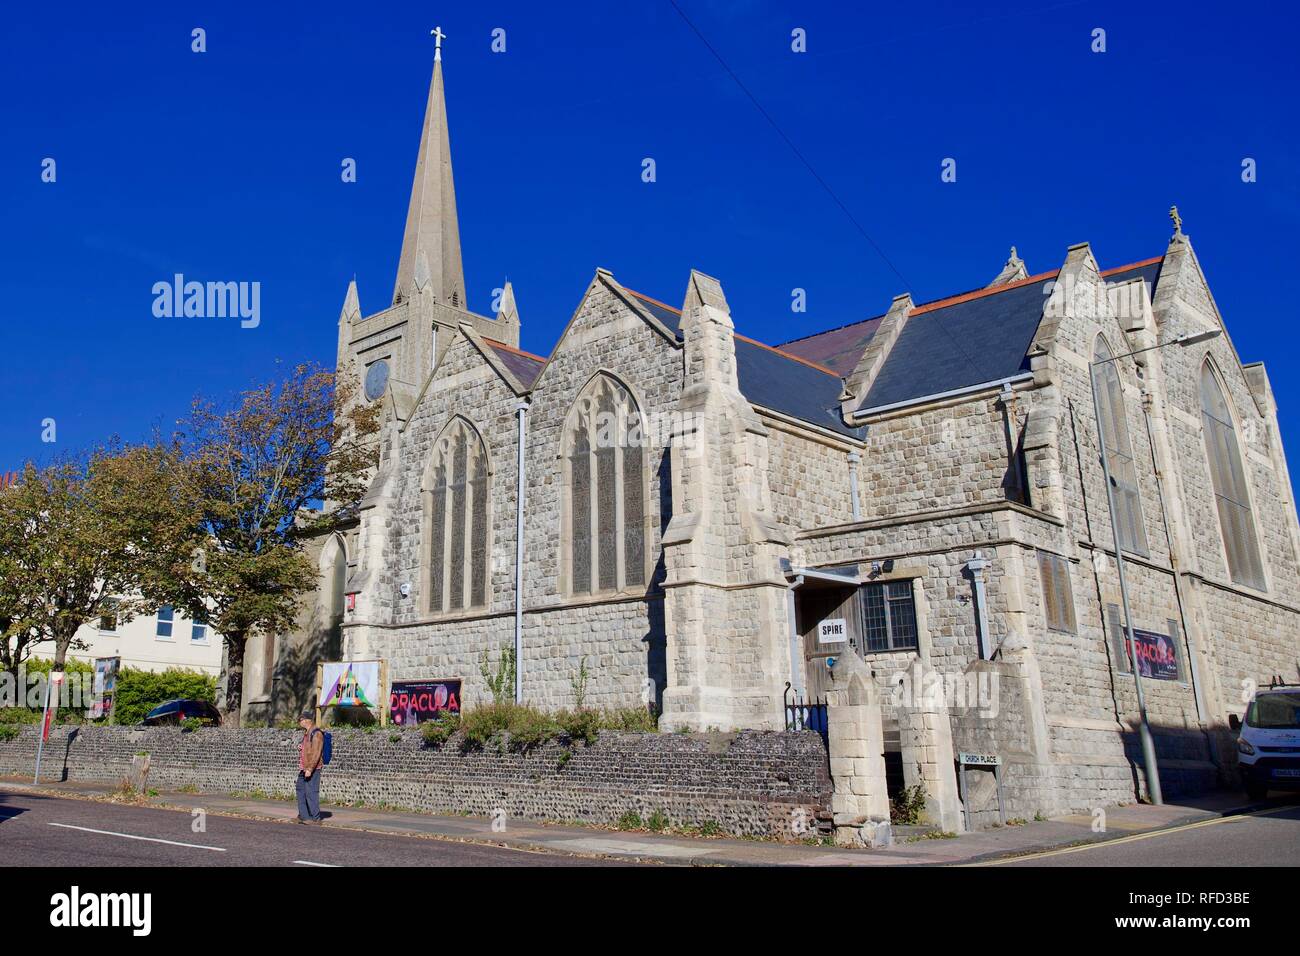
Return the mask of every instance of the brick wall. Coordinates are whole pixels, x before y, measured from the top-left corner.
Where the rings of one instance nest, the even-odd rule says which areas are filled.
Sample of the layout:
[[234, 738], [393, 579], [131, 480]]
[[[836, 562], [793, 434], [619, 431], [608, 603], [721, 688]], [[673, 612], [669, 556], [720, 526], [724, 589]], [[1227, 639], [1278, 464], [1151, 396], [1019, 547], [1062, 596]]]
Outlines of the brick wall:
[[[454, 742], [434, 749], [425, 746], [418, 731], [390, 729], [335, 731], [333, 759], [321, 778], [324, 803], [362, 803], [430, 812], [462, 812], [486, 816], [503, 809], [508, 817], [609, 824], [631, 809], [646, 818], [659, 809], [672, 825], [699, 825], [712, 820], [733, 835], [792, 837], [791, 821], [799, 810], [810, 824], [829, 802], [830, 785], [825, 748], [816, 733], [657, 734], [603, 733], [591, 746], [552, 741], [525, 754], [487, 750], [462, 753]], [[41, 777], [48, 781], [119, 783], [137, 752], [151, 754], [150, 785], [163, 789], [193, 786], [206, 793], [259, 791], [289, 798], [294, 792], [299, 734], [291, 730], [211, 729], [184, 733], [179, 728], [55, 727], [46, 748]], [[0, 776], [32, 774], [38, 729], [32, 725], [13, 740], [0, 742]]]

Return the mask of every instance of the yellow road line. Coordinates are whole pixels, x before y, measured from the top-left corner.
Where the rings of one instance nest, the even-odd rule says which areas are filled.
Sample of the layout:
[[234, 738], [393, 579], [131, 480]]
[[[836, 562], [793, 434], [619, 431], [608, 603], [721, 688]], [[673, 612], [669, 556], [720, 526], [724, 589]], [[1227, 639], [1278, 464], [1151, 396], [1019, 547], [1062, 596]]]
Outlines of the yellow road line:
[[1223, 817], [1107, 840], [1098, 841], [1085, 844], [987, 861], [966, 864], [962, 866], [989, 866], [1002, 865], [1107, 847], [1174, 834], [1205, 827], [1244, 820], [1251, 817], [1260, 817], [1293, 810], [1295, 806], [1285, 806], [1276, 808]]

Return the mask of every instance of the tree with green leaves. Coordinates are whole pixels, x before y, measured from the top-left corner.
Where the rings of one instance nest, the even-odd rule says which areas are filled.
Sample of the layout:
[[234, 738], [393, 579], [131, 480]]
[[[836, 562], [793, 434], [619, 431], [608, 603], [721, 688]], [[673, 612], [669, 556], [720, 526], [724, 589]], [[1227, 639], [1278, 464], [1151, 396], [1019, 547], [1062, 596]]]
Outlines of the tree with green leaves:
[[133, 558], [133, 519], [125, 508], [121, 484], [130, 469], [123, 462], [124, 449], [110, 444], [79, 458], [68, 458], [42, 468], [28, 462], [18, 483], [0, 492], [0, 623], [7, 637], [2, 660], [14, 673], [36, 644], [48, 641], [54, 644], [54, 668], [62, 671], [69, 650], [85, 648], [75, 635], [82, 624], [111, 615], [127, 620], [144, 607], [138, 596], [143, 567]]
[[37, 626], [34, 574], [38, 562], [39, 548], [34, 524], [25, 517], [24, 502], [20, 501], [17, 485], [0, 488], [0, 667], [14, 676], [16, 687], [19, 670], [42, 638]]
[[226, 722], [237, 727], [242, 702], [244, 657], [248, 639], [258, 634], [271, 637], [293, 627], [302, 597], [317, 585], [317, 569], [304, 553], [306, 542], [354, 516], [377, 462], [378, 406], [358, 403], [352, 385], [337, 385], [332, 372], [301, 364], [287, 378], [246, 391], [226, 408], [196, 398], [176, 446], [158, 452], [161, 496], [171, 501], [179, 524], [188, 534], [183, 542], [168, 538], [152, 542], [143, 593], [151, 602], [172, 604], [223, 635], [225, 644], [224, 699], [218, 703]]

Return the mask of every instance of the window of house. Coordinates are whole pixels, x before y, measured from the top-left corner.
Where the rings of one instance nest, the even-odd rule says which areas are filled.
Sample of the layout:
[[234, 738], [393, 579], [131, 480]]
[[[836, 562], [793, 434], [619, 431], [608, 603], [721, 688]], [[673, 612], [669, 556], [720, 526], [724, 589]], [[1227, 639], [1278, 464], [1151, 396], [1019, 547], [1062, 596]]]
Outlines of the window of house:
[[[1147, 545], [1135, 463], [1127, 420], [1127, 413], [1118, 370], [1114, 361], [1092, 368], [1095, 375], [1103, 445], [1112, 483], [1112, 496], [1121, 549], [1147, 555]], [[1111, 358], [1113, 354], [1103, 337], [1098, 336], [1094, 351], [1094, 363]]]
[[1052, 630], [1074, 633], [1076, 626], [1069, 563], [1064, 557], [1039, 550], [1038, 559], [1042, 587], [1044, 611], [1048, 628]]
[[478, 432], [463, 419], [457, 419], [444, 432], [435, 445], [426, 482], [426, 510], [428, 526], [429, 610], [436, 613], [486, 607], [489, 539], [488, 497], [490, 475], [486, 448]]
[[1207, 359], [1201, 368], [1200, 393], [1204, 438], [1220, 527], [1230, 576], [1234, 582], [1258, 589], [1264, 589], [1264, 577], [1257, 534], [1233, 419], [1220, 385]]
[[646, 557], [645, 454], [640, 414], [629, 391], [610, 376], [598, 375], [585, 387], [567, 421], [565, 458], [569, 544], [567, 555], [571, 594], [582, 594], [643, 588], [647, 581]]
[[104, 612], [100, 617], [98, 626], [100, 631], [114, 632], [117, 628], [117, 601], [114, 599], [109, 599], [105, 601]]
[[191, 627], [191, 643], [207, 643], [208, 637], [208, 630], [206, 622], [197, 621], [193, 621]]
[[169, 605], [164, 605], [157, 610], [156, 637], [161, 640], [165, 640], [169, 641], [173, 639], [174, 607]]
[[915, 606], [912, 580], [895, 581], [864, 584], [860, 590], [863, 613], [863, 629], [867, 651], [909, 650], [918, 648]]

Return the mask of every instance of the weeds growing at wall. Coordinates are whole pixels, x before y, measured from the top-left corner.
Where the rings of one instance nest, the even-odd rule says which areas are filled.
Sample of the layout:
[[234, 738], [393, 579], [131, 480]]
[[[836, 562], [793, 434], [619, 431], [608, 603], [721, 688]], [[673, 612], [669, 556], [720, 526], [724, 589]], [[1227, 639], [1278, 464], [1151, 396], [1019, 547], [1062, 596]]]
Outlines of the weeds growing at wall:
[[896, 797], [891, 800], [890, 811], [890, 816], [892, 824], [914, 826], [923, 824], [927, 801], [927, 794], [923, 783], [911, 787], [907, 787]]
[[591, 744], [602, 731], [639, 732], [657, 732], [657, 718], [649, 710], [640, 708], [608, 709], [585, 708], [550, 712], [535, 707], [506, 702], [488, 704], [467, 710], [458, 716], [446, 712], [420, 725], [424, 741], [431, 746], [442, 746], [458, 734], [462, 751], [490, 749], [499, 752], [524, 752], [554, 739]]

